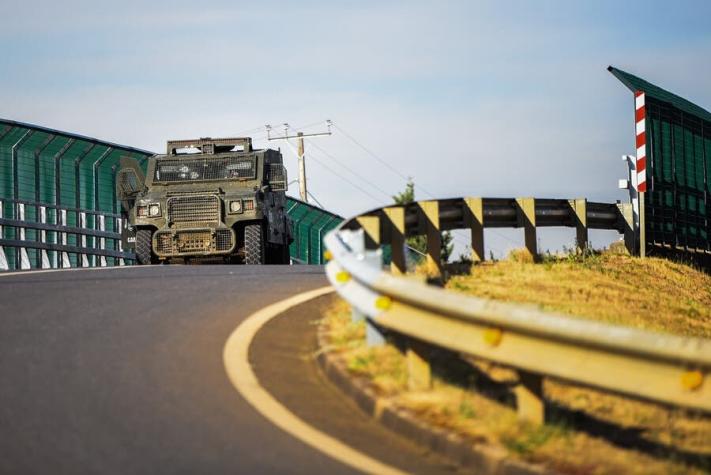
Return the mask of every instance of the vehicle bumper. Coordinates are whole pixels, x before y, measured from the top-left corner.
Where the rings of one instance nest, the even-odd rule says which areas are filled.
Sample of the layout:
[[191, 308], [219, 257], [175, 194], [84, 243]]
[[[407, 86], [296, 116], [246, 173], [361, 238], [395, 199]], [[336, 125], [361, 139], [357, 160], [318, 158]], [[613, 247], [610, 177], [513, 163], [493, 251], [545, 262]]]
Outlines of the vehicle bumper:
[[236, 246], [236, 234], [231, 228], [190, 228], [168, 229], [159, 230], [154, 234], [152, 244], [154, 252], [161, 258], [195, 256], [210, 256], [227, 255], [233, 252]]

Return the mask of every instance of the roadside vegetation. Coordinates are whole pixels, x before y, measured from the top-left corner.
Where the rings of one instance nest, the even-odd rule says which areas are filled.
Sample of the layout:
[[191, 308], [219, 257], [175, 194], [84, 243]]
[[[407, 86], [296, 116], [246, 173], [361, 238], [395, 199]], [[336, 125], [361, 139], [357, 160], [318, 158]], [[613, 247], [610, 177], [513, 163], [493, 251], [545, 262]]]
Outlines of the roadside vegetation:
[[[474, 443], [484, 443], [505, 448], [512, 457], [542, 464], [565, 474], [605, 474], [609, 473], [662, 474], [711, 473], [711, 418], [684, 410], [670, 409], [553, 381], [546, 381], [544, 387], [550, 422], [539, 427], [517, 420], [514, 405], [511, 371], [477, 360], [464, 361], [451, 354], [436, 354], [433, 363], [434, 380], [432, 389], [425, 391], [408, 391], [405, 358], [394, 344], [371, 348], [366, 347], [364, 322], [352, 323], [348, 305], [339, 299], [325, 315], [322, 322], [330, 338], [328, 350], [335, 352], [354, 376], [368, 379], [375, 391], [395, 406], [402, 408], [434, 425], [447, 428], [466, 437]], [[711, 338], [711, 277], [686, 265], [658, 259], [640, 259], [613, 252], [542, 256], [537, 264], [523, 252], [515, 251], [505, 260], [473, 266], [469, 274], [452, 277], [446, 284], [447, 289], [487, 298], [540, 305], [544, 309], [612, 323], [691, 336]]]
[[711, 276], [687, 265], [658, 258], [635, 258], [621, 252], [610, 251], [578, 253], [572, 252], [559, 256], [549, 254], [540, 256], [539, 263], [534, 263], [526, 251], [514, 250], [505, 260], [488, 262], [473, 266], [469, 274], [452, 277], [447, 283], [447, 289], [496, 300], [540, 305], [541, 309], [557, 311], [585, 318], [650, 330], [670, 332], [678, 335], [711, 338]]

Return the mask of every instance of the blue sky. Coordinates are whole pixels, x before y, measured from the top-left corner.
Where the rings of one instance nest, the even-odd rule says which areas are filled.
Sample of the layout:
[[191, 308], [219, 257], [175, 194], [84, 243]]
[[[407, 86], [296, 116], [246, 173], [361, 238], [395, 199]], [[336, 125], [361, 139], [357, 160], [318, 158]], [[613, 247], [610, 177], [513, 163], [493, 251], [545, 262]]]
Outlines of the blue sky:
[[[167, 139], [230, 135], [250, 130], [258, 144], [265, 146], [263, 124], [308, 125], [330, 119], [406, 176], [413, 176], [421, 199], [425, 190], [438, 197], [462, 195], [567, 197], [584, 196], [598, 200], [625, 199], [615, 183], [624, 173], [620, 155], [634, 151], [632, 94], [605, 70], [610, 63], [677, 93], [706, 108], [711, 109], [711, 2], [318, 2], [42, 2], [4, 4], [4, 25], [0, 32], [0, 117], [31, 122], [159, 152]], [[346, 216], [383, 203], [404, 186], [402, 180], [338, 132], [306, 146], [313, 153], [308, 168], [312, 193], [326, 206]], [[508, 239], [492, 234], [490, 244], [500, 253], [513, 246], [518, 234], [511, 232]], [[295, 159], [282, 143], [291, 176], [296, 178]], [[550, 248], [572, 236], [551, 237]], [[319, 131], [321, 123], [304, 131]]]

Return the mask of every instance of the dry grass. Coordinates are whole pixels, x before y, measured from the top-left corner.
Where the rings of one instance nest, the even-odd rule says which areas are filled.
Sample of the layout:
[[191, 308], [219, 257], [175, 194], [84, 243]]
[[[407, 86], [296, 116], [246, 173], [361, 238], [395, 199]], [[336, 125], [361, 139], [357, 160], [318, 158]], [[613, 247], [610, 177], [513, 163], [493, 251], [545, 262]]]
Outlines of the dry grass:
[[[438, 373], [431, 391], [408, 392], [405, 359], [394, 346], [368, 348], [364, 341], [364, 325], [351, 323], [348, 305], [340, 302], [327, 312], [323, 322], [331, 336], [332, 350], [338, 352], [352, 373], [370, 378], [374, 388], [396, 406], [407, 409], [433, 424], [448, 428], [473, 440], [505, 447], [512, 457], [539, 463], [564, 473], [579, 474], [629, 473], [634, 474], [687, 474], [711, 472], [711, 420], [705, 417], [546, 380], [544, 388], [553, 421], [539, 428], [517, 420], [512, 396], [505, 386], [493, 384], [487, 377], [492, 373], [476, 370], [484, 365], [467, 366], [467, 376]], [[543, 308], [620, 324], [655, 330], [671, 331], [682, 335], [711, 336], [711, 277], [683, 265], [654, 259], [643, 260], [620, 255], [605, 254], [583, 257], [547, 258], [537, 265], [515, 257], [506, 261], [475, 266], [470, 276], [453, 277], [448, 284], [448, 288], [490, 298], [538, 304]]]
[[537, 304], [543, 309], [559, 311], [572, 315], [645, 329], [668, 332], [686, 336], [697, 336], [711, 339], [711, 276], [686, 265], [655, 258], [640, 259], [621, 254], [607, 253], [588, 255], [572, 255], [565, 257], [544, 257], [541, 263], [525, 262], [518, 258], [518, 253], [514, 253], [506, 260], [474, 266], [470, 275], [452, 277], [447, 284], [448, 289], [482, 297], [504, 301]]
[[356, 375], [368, 376], [379, 395], [388, 396], [404, 391], [407, 387], [407, 371], [405, 363], [397, 349], [390, 345], [371, 348], [365, 345], [365, 326], [363, 322], [353, 323], [350, 317], [350, 308], [346, 302], [339, 300], [327, 313], [325, 321], [329, 329], [330, 350], [334, 350], [342, 353], [349, 371]]

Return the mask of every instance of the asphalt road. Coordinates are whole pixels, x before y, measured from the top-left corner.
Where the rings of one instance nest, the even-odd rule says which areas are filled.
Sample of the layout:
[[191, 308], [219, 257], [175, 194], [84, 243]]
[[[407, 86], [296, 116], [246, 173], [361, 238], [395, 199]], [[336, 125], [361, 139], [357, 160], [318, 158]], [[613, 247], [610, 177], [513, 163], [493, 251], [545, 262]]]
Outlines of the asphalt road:
[[223, 346], [230, 333], [246, 316], [270, 303], [327, 284], [321, 268], [304, 266], [158, 266], [152, 267], [23, 274], [0, 277], [0, 473], [29, 473], [353, 473], [352, 469], [324, 455], [273, 426], [247, 404], [228, 381], [222, 361]]

